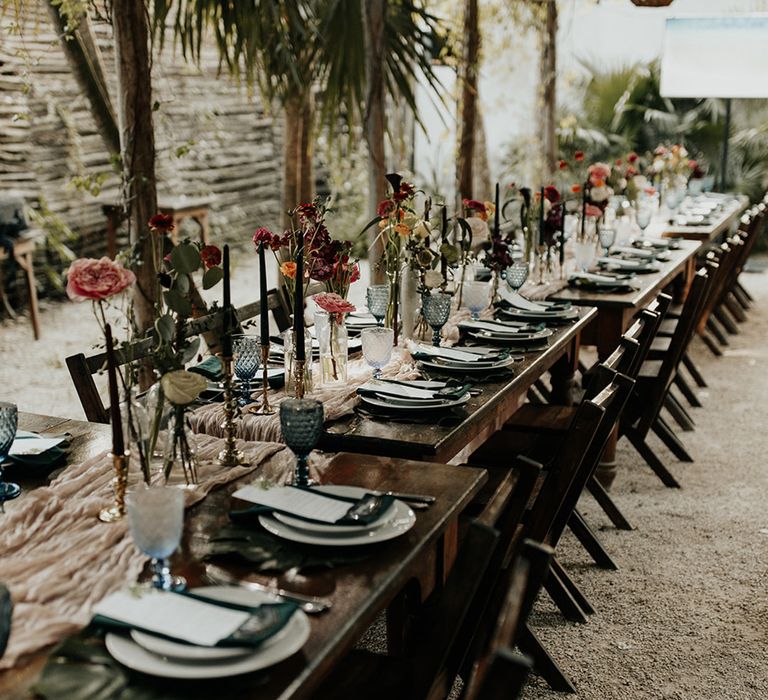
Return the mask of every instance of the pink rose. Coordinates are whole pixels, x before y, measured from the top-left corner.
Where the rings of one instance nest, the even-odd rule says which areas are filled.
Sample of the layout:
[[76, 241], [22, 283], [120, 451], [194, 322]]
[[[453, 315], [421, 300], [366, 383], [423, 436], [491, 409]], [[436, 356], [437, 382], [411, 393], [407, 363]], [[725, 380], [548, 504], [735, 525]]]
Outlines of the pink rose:
[[600, 181], [606, 181], [609, 177], [611, 173], [611, 169], [609, 165], [599, 162], [590, 166], [588, 170], [591, 184], [596, 184]]
[[587, 203], [585, 207], [584, 212], [587, 217], [599, 218], [603, 214], [602, 210], [598, 207], [592, 204]]
[[133, 272], [124, 268], [120, 264], [105, 257], [100, 259], [82, 258], [74, 261], [69, 268], [67, 275], [67, 294], [71, 300], [78, 301], [92, 300], [99, 301], [107, 299], [120, 293], [135, 282], [135, 276]]
[[356, 307], [338, 294], [331, 292], [327, 293], [321, 293], [314, 296], [315, 303], [322, 309], [328, 313], [335, 316], [336, 322], [340, 324], [344, 318], [344, 314], [355, 311]]

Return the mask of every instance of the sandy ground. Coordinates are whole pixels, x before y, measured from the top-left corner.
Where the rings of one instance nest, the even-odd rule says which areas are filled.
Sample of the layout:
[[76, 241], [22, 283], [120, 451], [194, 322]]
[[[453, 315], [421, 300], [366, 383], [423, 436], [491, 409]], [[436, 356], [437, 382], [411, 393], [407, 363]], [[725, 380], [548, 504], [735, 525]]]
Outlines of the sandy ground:
[[[616, 573], [597, 569], [573, 540], [566, 536], [557, 554], [599, 612], [585, 625], [565, 623], [545, 596], [538, 603], [532, 621], [541, 638], [578, 687], [580, 700], [761, 700], [768, 697], [768, 612], [766, 600], [766, 562], [768, 558], [768, 468], [768, 431], [764, 425], [768, 379], [765, 367], [768, 360], [768, 273], [744, 275], [744, 281], [757, 300], [748, 323], [719, 360], [696, 341], [693, 354], [710, 385], [699, 393], [705, 407], [693, 411], [698, 430], [682, 437], [696, 461], [691, 465], [678, 463], [662, 446], [658, 449], [685, 487], [681, 490], [666, 489], [625, 443], [619, 446], [619, 475], [613, 490], [616, 500], [636, 529], [630, 532], [616, 531], [593, 503], [585, 497], [582, 509], [621, 568]], [[88, 306], [64, 302], [45, 304], [42, 313], [43, 340], [34, 343], [27, 318], [0, 324], [0, 398], [15, 401], [24, 410], [79, 418], [83, 415], [63, 361], [67, 355], [88, 350], [99, 340], [99, 331]], [[240, 305], [257, 297], [256, 259], [247, 249], [234, 257], [233, 301]], [[560, 697], [535, 679], [525, 692], [525, 700], [548, 700]], [[359, 300], [366, 287], [361, 283], [352, 295]]]

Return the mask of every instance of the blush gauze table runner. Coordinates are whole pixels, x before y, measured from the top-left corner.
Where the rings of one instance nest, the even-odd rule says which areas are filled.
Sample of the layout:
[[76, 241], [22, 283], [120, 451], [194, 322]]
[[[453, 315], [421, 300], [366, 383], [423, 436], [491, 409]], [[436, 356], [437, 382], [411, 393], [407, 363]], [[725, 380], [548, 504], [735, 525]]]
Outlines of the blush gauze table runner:
[[[110, 593], [135, 581], [147, 559], [133, 544], [126, 519], [112, 524], [99, 523], [96, 515], [113, 499], [112, 480], [114, 475], [110, 455], [103, 454], [83, 464], [70, 466], [48, 486], [28, 491], [19, 499], [6, 505], [6, 513], [0, 517], [0, 578], [10, 589], [14, 605], [12, 630], [8, 647], [0, 662], [0, 669], [12, 668], [21, 656], [41, 649], [89, 624], [93, 605]], [[212, 489], [243, 477], [261, 466], [259, 476], [277, 484], [290, 478], [294, 462], [293, 454], [278, 443], [240, 443], [249, 464], [233, 468], [222, 467], [215, 461], [224, 441], [206, 436], [198, 436], [199, 484], [185, 491], [185, 505], [189, 507], [202, 500]], [[141, 477], [132, 472], [132, 483]], [[315, 477], [323, 470], [315, 467]]]

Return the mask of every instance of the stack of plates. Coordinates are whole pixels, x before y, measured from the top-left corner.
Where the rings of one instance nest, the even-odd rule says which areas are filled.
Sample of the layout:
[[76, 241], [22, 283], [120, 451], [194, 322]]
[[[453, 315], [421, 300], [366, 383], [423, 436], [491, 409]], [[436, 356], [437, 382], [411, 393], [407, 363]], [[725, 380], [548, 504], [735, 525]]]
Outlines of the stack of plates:
[[646, 274], [660, 271], [660, 266], [654, 261], [655, 255], [651, 255], [650, 259], [646, 258], [642, 259], [627, 259], [623, 257], [599, 257], [597, 261], [601, 268], [612, 270], [620, 270], [637, 274]]
[[440, 410], [462, 405], [468, 402], [471, 397], [469, 391], [465, 391], [458, 396], [454, 394], [447, 397], [438, 395], [441, 390], [445, 391], [447, 387], [446, 382], [419, 380], [413, 380], [406, 383], [390, 382], [383, 380], [371, 380], [357, 389], [362, 402], [373, 407], [390, 410], [394, 409], [410, 411], [429, 411]]
[[[285, 512], [276, 512], [259, 516], [259, 521], [264, 528], [275, 536], [288, 540], [305, 544], [346, 547], [363, 545], [387, 541], [396, 538], [410, 530], [415, 523], [416, 517], [411, 508], [401, 501], [395, 500], [374, 522], [367, 524], [343, 525], [313, 521], [291, 515]], [[369, 491], [361, 487], [333, 485], [314, 486], [311, 491], [349, 499], [351, 501], [364, 497]], [[254, 498], [249, 498], [248, 486], [234, 493], [234, 496], [255, 502]]]
[[[108, 651], [117, 661], [130, 669], [155, 676], [180, 679], [195, 679], [218, 678], [249, 673], [272, 666], [290, 657], [304, 646], [310, 634], [310, 625], [306, 615], [300, 610], [296, 610], [282, 629], [256, 647], [215, 647], [201, 646], [156, 636], [150, 633], [133, 630], [128, 637], [112, 633], [106, 635], [105, 643]], [[215, 601], [253, 607], [263, 604], [283, 602], [269, 593], [234, 587], [203, 587], [192, 590], [195, 594]]]
[[459, 328], [466, 331], [472, 338], [510, 345], [522, 345], [526, 346], [545, 342], [547, 338], [554, 333], [551, 329], [534, 327], [528, 324], [522, 327], [512, 326], [501, 322], [479, 321], [469, 321], [459, 324]]
[[349, 331], [360, 332], [363, 328], [374, 327], [378, 325], [375, 318], [370, 313], [364, 312], [352, 312], [346, 316], [346, 326]]
[[425, 367], [451, 373], [483, 373], [511, 366], [517, 359], [504, 352], [500, 352], [498, 348], [480, 347], [445, 348], [414, 344], [410, 349], [413, 356]]
[[580, 312], [568, 302], [532, 301], [515, 292], [508, 289], [500, 288], [499, 292], [501, 299], [509, 306], [501, 309], [502, 315], [506, 318], [517, 321], [542, 322], [555, 324], [568, 322], [577, 319]]
[[[277, 338], [273, 337], [270, 346], [270, 359], [277, 362], [282, 362], [284, 357], [284, 348], [282, 338]], [[362, 343], [361, 338], [348, 338], [348, 353], [354, 353], [362, 351]], [[314, 336], [312, 339], [312, 356], [314, 360], [319, 359], [319, 342]], [[312, 327], [310, 332], [314, 333], [314, 327]]]
[[604, 272], [600, 274], [585, 272], [575, 272], [569, 278], [569, 285], [604, 292], [626, 292], [635, 289], [631, 282], [633, 275], [631, 274], [617, 275]]

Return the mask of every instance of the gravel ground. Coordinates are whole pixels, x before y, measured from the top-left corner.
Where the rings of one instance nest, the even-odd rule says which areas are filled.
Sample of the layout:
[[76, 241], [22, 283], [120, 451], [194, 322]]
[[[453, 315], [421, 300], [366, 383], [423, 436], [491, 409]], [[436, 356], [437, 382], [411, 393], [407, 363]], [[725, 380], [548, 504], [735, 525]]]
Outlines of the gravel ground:
[[[613, 488], [614, 498], [636, 528], [632, 532], [615, 531], [596, 505], [585, 497], [581, 508], [620, 567], [616, 573], [597, 569], [571, 537], [565, 536], [557, 555], [599, 612], [585, 625], [565, 623], [545, 596], [538, 603], [531, 622], [545, 644], [577, 686], [582, 700], [758, 700], [768, 697], [768, 619], [765, 580], [768, 540], [768, 473], [763, 460], [768, 451], [768, 433], [762, 424], [768, 380], [765, 370], [768, 351], [768, 272], [743, 276], [757, 303], [743, 332], [733, 339], [724, 357], [716, 359], [696, 340], [693, 354], [710, 385], [699, 393], [705, 408], [692, 410], [698, 429], [682, 436], [696, 463], [680, 464], [661, 445], [658, 449], [685, 487], [681, 490], [666, 489], [626, 444], [619, 444], [619, 474]], [[42, 310], [43, 340], [34, 343], [27, 318], [0, 323], [0, 398], [17, 402], [22, 410], [79, 418], [84, 417], [63, 360], [67, 355], [90, 349], [100, 338], [88, 304], [45, 303]], [[234, 255], [233, 300], [238, 305], [256, 297], [255, 255]], [[525, 700], [547, 700], [560, 697], [535, 678], [524, 693]], [[364, 286], [357, 285], [356, 298], [364, 294]]]

